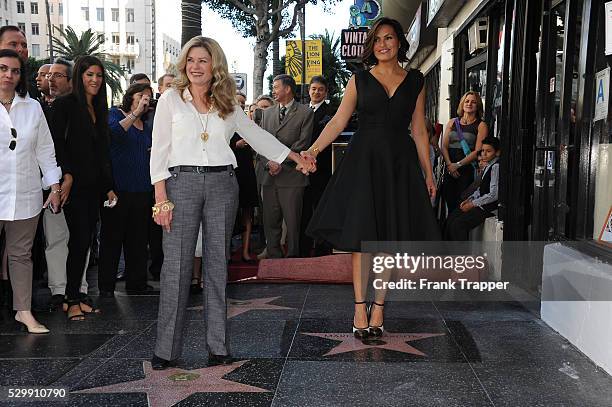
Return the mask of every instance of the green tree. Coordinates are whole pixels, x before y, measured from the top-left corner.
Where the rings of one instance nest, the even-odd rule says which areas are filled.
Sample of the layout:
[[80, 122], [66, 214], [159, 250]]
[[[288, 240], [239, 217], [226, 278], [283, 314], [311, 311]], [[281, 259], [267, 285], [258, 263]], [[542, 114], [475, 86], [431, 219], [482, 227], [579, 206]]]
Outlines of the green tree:
[[225, 18], [231, 21], [232, 25], [245, 37], [256, 37], [256, 42], [254, 48], [254, 67], [253, 78], [254, 95], [260, 95], [263, 91], [263, 84], [264, 76], [267, 66], [268, 48], [276, 39], [285, 38], [293, 32], [298, 22], [298, 15], [302, 7], [308, 3], [329, 6], [334, 4], [339, 0], [214, 0], [208, 0], [206, 5], [218, 12]]
[[328, 97], [333, 105], [339, 105], [343, 95], [346, 86], [351, 76], [351, 72], [347, 68], [345, 62], [342, 60], [340, 50], [340, 37], [335, 38], [333, 33], [329, 33], [326, 29], [324, 34], [310, 36], [312, 39], [321, 40], [323, 45], [322, 66], [323, 75], [328, 82]]
[[105, 40], [90, 29], [86, 30], [79, 37], [72, 27], [68, 27], [63, 30], [56, 26], [53, 27], [59, 35], [52, 37], [52, 48], [55, 55], [75, 62], [78, 57], [89, 55], [97, 57], [101, 60], [105, 71], [105, 81], [111, 90], [113, 99], [118, 98], [122, 92], [121, 79], [124, 73], [121, 67], [110, 60], [107, 54], [102, 51], [102, 45]]

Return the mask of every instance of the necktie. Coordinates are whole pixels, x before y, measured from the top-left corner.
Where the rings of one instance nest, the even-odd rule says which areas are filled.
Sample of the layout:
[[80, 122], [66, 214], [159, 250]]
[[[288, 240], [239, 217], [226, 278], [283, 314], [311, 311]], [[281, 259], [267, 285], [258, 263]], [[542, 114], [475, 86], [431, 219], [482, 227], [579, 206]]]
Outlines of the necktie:
[[279, 116], [280, 122], [282, 123], [285, 117], [287, 108], [284, 106], [283, 105], [280, 109]]
[[316, 109], [316, 106], [314, 105], [312, 105], [310, 106], [313, 111], [317, 110]]

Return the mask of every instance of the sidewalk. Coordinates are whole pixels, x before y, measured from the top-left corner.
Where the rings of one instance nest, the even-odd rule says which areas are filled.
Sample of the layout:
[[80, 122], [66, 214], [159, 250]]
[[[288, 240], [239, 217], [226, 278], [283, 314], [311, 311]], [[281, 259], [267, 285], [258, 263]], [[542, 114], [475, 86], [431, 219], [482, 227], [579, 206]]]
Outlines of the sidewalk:
[[[386, 331], [382, 339], [363, 343], [354, 339], [351, 333], [352, 306], [352, 287], [345, 285], [271, 284], [235, 284], [228, 287], [231, 351], [237, 362], [230, 366], [207, 368], [201, 295], [191, 298], [183, 353], [178, 368], [160, 372], [150, 371], [148, 363], [154, 346], [158, 296], [124, 296], [98, 301], [104, 313], [80, 323], [68, 323], [62, 313], [36, 314], [52, 331], [51, 335], [35, 336], [21, 332], [9, 313], [3, 310], [0, 325], [0, 386], [43, 386], [66, 387], [71, 391], [68, 402], [43, 403], [44, 405], [169, 406], [184, 400], [181, 405], [232, 406], [338, 406], [359, 405], [392, 406], [609, 406], [612, 402], [612, 379], [532, 314], [516, 303], [386, 302]], [[4, 405], [24, 405], [20, 403], [0, 403]]]

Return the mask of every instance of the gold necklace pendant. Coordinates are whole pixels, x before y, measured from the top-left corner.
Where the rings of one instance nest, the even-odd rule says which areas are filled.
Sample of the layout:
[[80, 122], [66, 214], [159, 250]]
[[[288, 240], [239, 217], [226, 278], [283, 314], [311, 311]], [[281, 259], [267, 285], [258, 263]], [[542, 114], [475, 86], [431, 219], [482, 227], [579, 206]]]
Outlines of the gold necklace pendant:
[[200, 134], [202, 135], [200, 135], [201, 139], [205, 142], [208, 141], [209, 137], [208, 131], [207, 133], [206, 131]]

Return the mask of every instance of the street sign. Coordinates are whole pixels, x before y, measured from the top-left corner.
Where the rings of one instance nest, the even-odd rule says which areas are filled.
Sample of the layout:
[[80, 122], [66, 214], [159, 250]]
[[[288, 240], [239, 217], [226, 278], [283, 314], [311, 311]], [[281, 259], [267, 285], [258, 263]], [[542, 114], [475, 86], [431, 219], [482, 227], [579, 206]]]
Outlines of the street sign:
[[236, 84], [237, 91], [242, 93], [246, 95], [247, 93], [247, 74], [245, 73], [231, 73], [232, 76]]
[[[285, 72], [294, 78], [298, 86], [302, 84], [302, 40], [287, 40], [286, 46]], [[322, 62], [323, 46], [321, 40], [306, 40], [306, 83], [309, 83], [312, 77], [322, 75]]]

